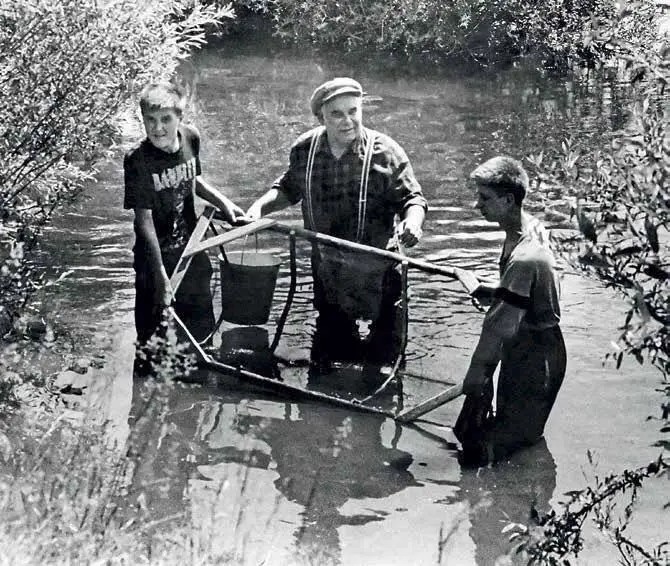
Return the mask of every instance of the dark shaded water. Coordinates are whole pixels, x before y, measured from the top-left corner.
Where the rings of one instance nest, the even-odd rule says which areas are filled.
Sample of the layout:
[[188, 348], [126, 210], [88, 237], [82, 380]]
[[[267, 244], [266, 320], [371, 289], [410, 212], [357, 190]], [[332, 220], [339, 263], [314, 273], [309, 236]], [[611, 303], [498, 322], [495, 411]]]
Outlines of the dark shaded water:
[[[546, 441], [493, 469], [470, 472], [459, 469], [449, 427], [459, 410], [459, 400], [429, 415], [437, 424], [401, 428], [390, 419], [215, 387], [182, 386], [174, 396], [169, 429], [154, 432], [156, 441], [139, 468], [137, 487], [149, 493], [149, 507], [158, 519], [192, 510], [201, 545], [240, 564], [340, 564], [347, 565], [500, 564], [508, 545], [500, 532], [508, 520], [526, 521], [531, 504], [545, 509], [566, 491], [583, 486], [587, 448], [596, 452], [600, 473], [645, 463], [656, 455], [657, 425], [644, 419], [656, 411], [661, 399], [652, 392], [659, 379], [653, 369], [626, 363], [620, 371], [602, 367], [601, 358], [614, 335], [623, 307], [617, 299], [594, 284], [566, 273], [563, 282], [564, 331], [569, 353], [569, 372], [546, 431]], [[480, 218], [463, 183], [469, 172], [479, 161], [501, 152], [521, 156], [555, 148], [566, 135], [595, 146], [624, 123], [619, 101], [594, 78], [554, 81], [530, 69], [455, 77], [405, 77], [346, 67], [326, 60], [257, 50], [210, 49], [195, 58], [196, 104], [192, 117], [202, 133], [204, 175], [245, 208], [283, 171], [292, 139], [313, 125], [307, 102], [314, 87], [331, 76], [353, 74], [376, 99], [363, 107], [367, 125], [390, 134], [406, 148], [430, 204], [424, 239], [412, 254], [475, 270], [479, 275], [493, 275], [502, 234]], [[122, 438], [131, 398], [129, 350], [132, 340], [132, 214], [122, 211], [121, 159], [106, 165], [78, 209], [63, 216], [52, 230], [46, 252], [51, 263], [76, 270], [45, 302], [61, 309], [61, 327], [82, 326], [106, 349], [109, 367], [118, 374], [106, 409]], [[413, 271], [408, 373], [453, 382], [461, 380], [482, 319], [455, 283]], [[278, 352], [294, 358], [305, 354], [312, 322], [308, 288], [301, 288]], [[659, 486], [642, 499], [633, 532], [647, 542], [663, 539]], [[617, 559], [603, 540], [592, 534], [584, 554], [584, 564], [611, 564]], [[287, 257], [285, 238], [265, 235], [245, 243]], [[404, 393], [410, 401], [438, 392], [440, 384], [414, 380]], [[287, 274], [282, 271], [272, 317], [277, 316], [286, 292]], [[530, 195], [530, 208], [541, 213], [547, 205], [539, 195]], [[297, 207], [277, 215], [285, 222], [299, 222]], [[292, 377], [301, 381], [301, 369], [294, 369]]]

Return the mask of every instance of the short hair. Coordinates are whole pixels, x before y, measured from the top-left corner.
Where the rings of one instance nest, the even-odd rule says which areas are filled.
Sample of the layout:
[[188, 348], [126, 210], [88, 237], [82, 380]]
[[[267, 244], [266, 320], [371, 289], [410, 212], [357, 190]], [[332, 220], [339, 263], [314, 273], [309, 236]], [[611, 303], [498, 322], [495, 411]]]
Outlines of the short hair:
[[516, 204], [521, 204], [529, 188], [529, 178], [520, 161], [506, 156], [496, 156], [479, 165], [470, 175], [470, 179], [481, 185], [487, 186], [494, 190], [497, 194], [501, 195], [509, 193], [513, 195]]
[[141, 92], [139, 104], [142, 114], [161, 109], [173, 109], [180, 117], [183, 113], [187, 102], [187, 92], [183, 87], [177, 84], [169, 82], [157, 82], [148, 84]]

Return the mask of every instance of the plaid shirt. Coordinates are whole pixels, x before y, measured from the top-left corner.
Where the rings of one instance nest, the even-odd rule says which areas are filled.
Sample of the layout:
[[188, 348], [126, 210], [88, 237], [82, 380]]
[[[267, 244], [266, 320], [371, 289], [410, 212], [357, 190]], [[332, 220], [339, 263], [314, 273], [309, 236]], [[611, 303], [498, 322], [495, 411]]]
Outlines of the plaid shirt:
[[[301, 135], [291, 148], [289, 169], [274, 182], [273, 187], [283, 192], [291, 203], [296, 204], [302, 200], [303, 219], [307, 228], [348, 240], [354, 240], [357, 231], [358, 204], [365, 145], [370, 130], [364, 129], [363, 139], [357, 139], [339, 159], [332, 154], [325, 133], [321, 138], [315, 155], [311, 182], [313, 211], [315, 226], [308, 226], [308, 213], [305, 196], [306, 190], [306, 170], [311, 140], [318, 128]], [[428, 208], [405, 151], [389, 136], [376, 132], [368, 184], [367, 207], [361, 242], [384, 249], [394, 234], [394, 218], [397, 213], [401, 218], [408, 207], [416, 205]]]

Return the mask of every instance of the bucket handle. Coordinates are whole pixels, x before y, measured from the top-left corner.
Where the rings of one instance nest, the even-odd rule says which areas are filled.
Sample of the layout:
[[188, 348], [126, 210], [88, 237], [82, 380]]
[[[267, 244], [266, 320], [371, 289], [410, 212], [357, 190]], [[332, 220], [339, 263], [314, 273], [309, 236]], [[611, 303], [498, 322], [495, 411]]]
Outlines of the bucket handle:
[[[223, 260], [226, 264], [230, 263], [226, 253], [223, 245], [219, 245], [219, 250]], [[241, 263], [244, 263], [244, 253], [246, 249], [246, 245], [248, 240], [249, 235], [248, 233], [245, 237], [241, 257]], [[215, 236], [218, 236], [218, 232], [215, 227], [214, 223], [210, 223], [210, 227], [213, 232]], [[255, 244], [256, 252], [258, 252], [258, 235], [256, 232], [255, 237]]]
[[[247, 234], [244, 239], [240, 259], [240, 263], [244, 265], [244, 255], [247, 248], [247, 244], [249, 236], [249, 234]], [[258, 253], [258, 233], [254, 233], [255, 239], [255, 252]], [[224, 258], [226, 262], [228, 262], [227, 258]]]
[[[229, 263], [228, 257], [227, 256], [223, 245], [219, 245], [219, 250], [223, 259], [225, 263]], [[213, 232], [215, 236], [218, 236], [218, 232], [215, 227], [213, 222], [210, 222], [209, 226], [210, 228]]]

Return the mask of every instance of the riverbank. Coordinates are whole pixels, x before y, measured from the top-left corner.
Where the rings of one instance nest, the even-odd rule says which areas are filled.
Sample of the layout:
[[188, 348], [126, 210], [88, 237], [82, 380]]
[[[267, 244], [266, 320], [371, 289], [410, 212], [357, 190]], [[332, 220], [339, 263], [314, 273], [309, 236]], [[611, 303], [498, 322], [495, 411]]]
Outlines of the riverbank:
[[448, 3], [431, 0], [419, 3], [391, 3], [375, 0], [366, 3], [350, 0], [334, 3], [309, 4], [295, 0], [241, 0], [232, 2], [239, 16], [238, 22], [230, 27], [229, 32], [247, 35], [262, 30], [263, 35], [273, 35], [285, 45], [292, 45], [302, 49], [317, 49], [354, 60], [382, 58], [406, 72], [417, 66], [448, 67], [463, 64], [482, 69], [503, 67], [513, 64], [534, 62], [538, 67], [563, 72], [576, 67], [597, 68], [610, 62], [615, 53], [617, 40], [634, 41], [642, 45], [652, 45], [657, 39], [656, 24], [663, 15], [667, 4], [659, 0], [629, 3], [625, 9], [608, 0], [549, 0], [540, 5], [530, 0]]

